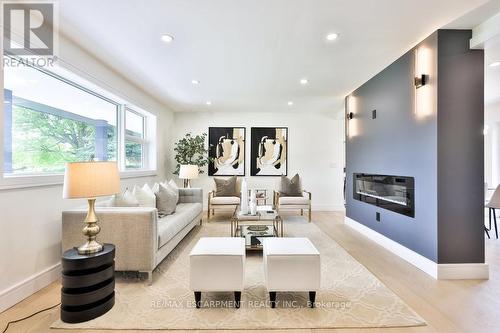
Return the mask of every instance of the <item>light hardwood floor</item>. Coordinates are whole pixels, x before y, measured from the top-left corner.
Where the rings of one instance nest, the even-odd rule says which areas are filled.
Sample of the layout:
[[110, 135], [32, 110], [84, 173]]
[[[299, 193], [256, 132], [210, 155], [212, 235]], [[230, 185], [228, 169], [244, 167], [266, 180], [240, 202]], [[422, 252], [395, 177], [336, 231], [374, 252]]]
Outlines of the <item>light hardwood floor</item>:
[[[500, 240], [486, 240], [486, 257], [490, 267], [490, 280], [438, 281], [351, 229], [343, 223], [344, 214], [340, 212], [313, 212], [313, 221], [361, 263], [365, 266], [427, 321], [428, 325], [423, 327], [405, 328], [365, 329], [297, 330], [297, 332], [365, 332], [369, 333], [386, 332], [392, 333], [401, 332], [500, 332]], [[4, 328], [7, 322], [30, 314], [59, 302], [60, 283], [54, 283], [1, 314], [0, 315], [0, 331]], [[73, 332], [72, 330], [50, 330], [49, 325], [58, 318], [59, 307], [19, 323], [12, 325], [7, 332]], [[85, 330], [85, 332], [112, 332], [116, 331]], [[127, 330], [126, 332], [159, 332], [157, 331], [135, 331]], [[74, 330], [74, 332], [84, 332], [82, 330]]]

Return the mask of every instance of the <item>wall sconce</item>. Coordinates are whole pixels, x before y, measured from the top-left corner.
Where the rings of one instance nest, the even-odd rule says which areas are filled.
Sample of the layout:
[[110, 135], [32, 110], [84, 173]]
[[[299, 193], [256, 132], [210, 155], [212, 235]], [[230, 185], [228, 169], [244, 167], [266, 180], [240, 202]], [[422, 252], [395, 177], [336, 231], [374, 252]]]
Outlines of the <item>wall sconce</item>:
[[349, 112], [347, 115], [347, 119], [350, 120], [351, 120], [355, 117], [354, 116], [353, 112]]
[[425, 74], [421, 74], [420, 76], [414, 78], [414, 84], [416, 88], [417, 89], [423, 86], [427, 83], [429, 79], [429, 75]]

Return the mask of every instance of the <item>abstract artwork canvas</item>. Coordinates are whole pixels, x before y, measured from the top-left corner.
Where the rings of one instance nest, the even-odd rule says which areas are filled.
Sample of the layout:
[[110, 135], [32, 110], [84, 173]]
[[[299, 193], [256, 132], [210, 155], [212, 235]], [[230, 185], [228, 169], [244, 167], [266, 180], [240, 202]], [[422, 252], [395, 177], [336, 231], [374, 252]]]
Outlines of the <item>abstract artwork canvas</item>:
[[276, 176], [287, 175], [287, 163], [288, 141], [288, 128], [284, 127], [251, 127], [251, 176]]
[[212, 159], [209, 164], [208, 170], [209, 172], [209, 176], [245, 176], [245, 127], [209, 127], [209, 155]]

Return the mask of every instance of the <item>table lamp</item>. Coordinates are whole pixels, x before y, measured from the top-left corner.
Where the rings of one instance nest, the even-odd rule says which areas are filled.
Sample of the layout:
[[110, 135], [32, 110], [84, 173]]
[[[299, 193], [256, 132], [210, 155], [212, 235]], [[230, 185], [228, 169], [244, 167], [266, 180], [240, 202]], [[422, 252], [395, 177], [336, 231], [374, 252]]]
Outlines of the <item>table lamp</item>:
[[179, 174], [179, 178], [184, 180], [184, 187], [186, 188], [190, 188], [190, 180], [193, 179], [197, 178], [199, 174], [199, 170], [197, 165], [181, 165], [180, 168]]
[[103, 246], [95, 240], [100, 228], [97, 224], [98, 220], [95, 211], [95, 205], [96, 197], [112, 195], [120, 192], [120, 179], [117, 164], [116, 162], [103, 162], [91, 161], [89, 162], [75, 162], [67, 163], [64, 178], [63, 199], [71, 199], [84, 198], [88, 200], [88, 211], [84, 223], [83, 233], [87, 238], [86, 243], [78, 247], [78, 254], [91, 254], [99, 252], [103, 250]]

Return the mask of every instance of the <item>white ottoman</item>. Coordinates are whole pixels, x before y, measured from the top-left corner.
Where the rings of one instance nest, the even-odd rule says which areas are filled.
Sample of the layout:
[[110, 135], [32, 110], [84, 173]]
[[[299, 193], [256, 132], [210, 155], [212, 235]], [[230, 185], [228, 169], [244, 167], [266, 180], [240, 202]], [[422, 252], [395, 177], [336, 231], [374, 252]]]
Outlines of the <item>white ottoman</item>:
[[190, 254], [190, 287], [195, 296], [196, 307], [199, 308], [201, 304], [201, 292], [234, 291], [235, 299], [235, 307], [239, 308], [241, 293], [244, 287], [245, 255], [245, 239], [238, 237], [205, 237], [199, 239]]
[[283, 291], [300, 291], [309, 292], [310, 307], [314, 307], [316, 291], [320, 289], [321, 271], [320, 258], [320, 254], [308, 238], [279, 238], [265, 238], [263, 245], [263, 254], [265, 278], [266, 286], [270, 295], [271, 307], [274, 308], [276, 304], [276, 292]]

